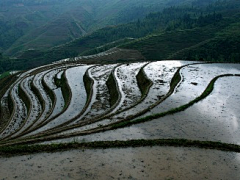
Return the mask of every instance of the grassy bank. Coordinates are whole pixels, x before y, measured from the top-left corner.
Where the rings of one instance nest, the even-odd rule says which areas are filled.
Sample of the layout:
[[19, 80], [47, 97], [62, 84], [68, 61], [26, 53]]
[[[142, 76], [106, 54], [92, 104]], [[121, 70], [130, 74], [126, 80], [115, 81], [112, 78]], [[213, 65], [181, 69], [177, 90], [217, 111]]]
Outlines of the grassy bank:
[[0, 98], [2, 98], [2, 97], [6, 91], [12, 84], [15, 80], [16, 82], [17, 76], [17, 74], [8, 76], [5, 77], [0, 79]]
[[10, 76], [10, 72], [5, 72], [1, 74], [0, 75], [0, 80], [8, 76]]
[[71, 90], [69, 86], [66, 78], [65, 73], [63, 73], [61, 77], [61, 79], [58, 79], [55, 75], [54, 80], [57, 87], [61, 88], [65, 104], [64, 102], [64, 109], [67, 108], [71, 100], [72, 96]]
[[[87, 102], [89, 102], [91, 99], [93, 88], [92, 90], [93, 84], [94, 82], [92, 78], [90, 78], [89, 74], [88, 70], [89, 72], [89, 68], [85, 73], [83, 77], [83, 80], [85, 88], [87, 95]], [[89, 103], [85, 103], [88, 104], [89, 104]]]
[[240, 146], [238, 145], [225, 143], [221, 142], [207, 141], [203, 141], [183, 139], [154, 139], [150, 140], [141, 139], [137, 140], [117, 141], [105, 141], [91, 142], [81, 143], [75, 142], [63, 144], [40, 145], [26, 145], [6, 146], [0, 147], [0, 155], [3, 156], [9, 156], [27, 154], [47, 152], [56, 152], [66, 150], [76, 149], [80, 149], [103, 148], [120, 148], [135, 147], [162, 146], [185, 147], [189, 147], [205, 149], [209, 149], [225, 151], [236, 152], [240, 152]]
[[145, 96], [148, 94], [149, 90], [149, 89], [152, 85], [153, 84], [151, 80], [147, 77], [144, 71], [144, 67], [147, 67], [145, 66], [143, 67], [142, 67], [136, 77], [137, 78], [137, 82], [143, 98]]
[[[0, 99], [2, 99], [2, 98], [6, 92], [10, 87], [15, 80], [16, 82], [17, 76], [16, 74], [14, 75], [7, 76], [1, 79], [0, 80]], [[2, 106], [0, 102], [0, 133], [2, 129], [2, 128], [6, 126], [5, 125], [9, 122], [9, 118], [7, 119], [3, 119], [2, 115], [3, 115], [4, 112], [2, 112]], [[8, 107], [7, 107], [9, 111], [9, 117], [12, 115], [14, 107], [12, 98], [11, 98], [9, 94], [8, 97]]]
[[106, 84], [108, 88], [110, 96], [110, 105], [112, 106], [117, 103], [118, 99], [120, 98], [119, 95], [118, 86], [116, 80], [114, 76], [114, 69], [109, 76], [108, 80], [107, 80]]

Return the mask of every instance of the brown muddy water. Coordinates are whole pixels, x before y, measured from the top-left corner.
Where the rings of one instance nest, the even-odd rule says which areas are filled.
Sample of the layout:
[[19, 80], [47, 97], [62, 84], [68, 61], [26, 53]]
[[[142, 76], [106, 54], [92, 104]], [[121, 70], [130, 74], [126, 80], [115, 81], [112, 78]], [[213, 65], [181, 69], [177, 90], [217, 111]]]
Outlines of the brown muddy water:
[[190, 179], [198, 180], [205, 179], [210, 179], [235, 180], [240, 179], [240, 153], [223, 152], [215, 150], [205, 150], [193, 148], [157, 147], [124, 148], [126, 149], [100, 149], [75, 150], [56, 153], [47, 153], [6, 158], [6, 157], [0, 158], [0, 162], [1, 166], [0, 171], [0, 179], [3, 180], [17, 179], [22, 180], [30, 179], [34, 180], [45, 179], [51, 180], [54, 179], [58, 180], [73, 179], [83, 180], [92, 179], [104, 180], [117, 179], [127, 179], [138, 180], [151, 179], [149, 180]]

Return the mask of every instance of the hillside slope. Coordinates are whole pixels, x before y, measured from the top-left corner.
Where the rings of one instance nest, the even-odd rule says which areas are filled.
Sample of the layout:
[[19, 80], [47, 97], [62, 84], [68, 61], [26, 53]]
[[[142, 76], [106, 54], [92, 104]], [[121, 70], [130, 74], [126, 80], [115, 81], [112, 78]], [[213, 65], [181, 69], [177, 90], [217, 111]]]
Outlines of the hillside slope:
[[165, 8], [162, 12], [148, 14], [144, 19], [135, 21], [130, 23], [113, 26], [109, 26], [98, 30], [79, 38], [65, 44], [44, 50], [31, 49], [20, 54], [17, 59], [11, 59], [10, 61], [2, 60], [2, 71], [7, 71], [11, 69], [24, 69], [31, 68], [52, 62], [62, 59], [85, 55], [90, 55], [102, 52], [114, 47], [118, 47], [122, 49], [131, 49], [139, 51], [147, 60], [180, 59], [203, 60], [212, 61], [239, 62], [239, 42], [240, 2], [233, 0], [224, 1], [220, 0], [208, 5], [199, 0], [189, 6], [184, 6]]
[[[186, 30], [180, 30], [153, 35], [140, 39], [124, 45], [120, 46], [121, 48], [134, 49], [140, 51], [146, 59], [150, 60], [173, 59], [203, 60], [211, 61], [230, 62], [239, 62], [239, 52], [240, 48], [239, 43], [240, 45], [240, 32], [235, 30], [240, 28], [239, 23], [233, 23], [226, 26], [218, 26], [210, 25], [204, 28], [197, 28]], [[233, 28], [234, 32], [230, 29]], [[223, 29], [219, 28], [222, 27]]]
[[152, 1], [148, 0], [136, 0], [132, 1], [112, 0], [56, 0], [52, 1], [46, 0], [36, 1], [24, 0], [10, 1], [2, 0], [0, 8], [0, 24], [2, 28], [0, 30], [0, 50], [5, 54], [13, 57], [19, 55], [19, 52], [30, 49], [43, 50], [47, 50], [48, 48], [68, 42], [80, 37], [85, 34], [108, 25], [115, 25], [121, 23], [125, 23], [142, 18], [148, 13], [162, 10], [165, 7], [172, 5], [177, 5], [186, 3], [189, 4], [193, 0], [185, 0], [180, 2], [173, 0], [162, 1], [156, 0]]

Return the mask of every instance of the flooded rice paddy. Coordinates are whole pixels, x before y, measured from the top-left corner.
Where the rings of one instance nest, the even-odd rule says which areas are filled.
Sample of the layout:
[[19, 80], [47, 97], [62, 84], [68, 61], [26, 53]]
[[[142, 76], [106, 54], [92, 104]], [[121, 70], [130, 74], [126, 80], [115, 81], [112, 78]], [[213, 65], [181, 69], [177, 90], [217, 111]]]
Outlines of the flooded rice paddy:
[[227, 74], [239, 74], [239, 71], [240, 65], [228, 64], [195, 64], [197, 65], [193, 65], [187, 66], [182, 68], [180, 72], [182, 79], [175, 89], [174, 93], [167, 99], [149, 112], [148, 114], [153, 114], [166, 111], [171, 109], [185, 104], [191, 101], [202, 94], [205, 89], [212, 79], [217, 76]]
[[[178, 135], [177, 130], [169, 132], [163, 130], [168, 128], [162, 125], [167, 122], [175, 129], [177, 123], [183, 122], [182, 118], [187, 121], [185, 117], [192, 119], [193, 123], [197, 125], [200, 121], [193, 122], [196, 119], [208, 119], [218, 112], [218, 103], [214, 103], [207, 101], [215, 93], [216, 89], [206, 98], [190, 107], [187, 110], [163, 117], [160, 120], [154, 119], [143, 124], [150, 124], [156, 121], [164, 128], [160, 128], [163, 136], [155, 136], [153, 132], [146, 136], [138, 133], [138, 126], [143, 126], [141, 124], [115, 130], [109, 129], [111, 124], [143, 117], [169, 111], [174, 108], [183, 106], [201, 95], [214, 78], [221, 75], [231, 75], [240, 74], [240, 64], [205, 63], [190, 61], [159, 61], [155, 62], [150, 62], [123, 64], [99, 65], [81, 65], [76, 63], [57, 65], [53, 68], [44, 68], [31, 70], [20, 75], [19, 79], [11, 89], [3, 97], [1, 102], [8, 113], [6, 100], [8, 94], [12, 96], [14, 108], [8, 124], [2, 133], [2, 138], [13, 135], [15, 130], [19, 132], [11, 138], [21, 133], [29, 137], [48, 132], [52, 135], [48, 139], [56, 132], [54, 139], [59, 136], [64, 140], [71, 141], [73, 139], [67, 137], [75, 134], [73, 138], [78, 138], [77, 134], [88, 131], [86, 135], [93, 141], [107, 137], [121, 139], [144, 138], [155, 137], [159, 138], [166, 137], [191, 137], [188, 135], [186, 136]], [[225, 89], [233, 95], [232, 89], [239, 89], [236, 83], [231, 83], [235, 78], [237, 82], [239, 77], [228, 77], [218, 79], [215, 85], [216, 87], [220, 85], [227, 87], [221, 89], [223, 94]], [[138, 87], [141, 80], [136, 78], [141, 69], [144, 75], [152, 84], [144, 97]], [[119, 93], [119, 99], [111, 106], [110, 99], [116, 95], [109, 95], [109, 88], [116, 88], [115, 93]], [[198, 114], [204, 110], [198, 107], [202, 102], [208, 111], [213, 103], [213, 109], [203, 115]], [[84, 77], [87, 73], [92, 83], [89, 82], [91, 89], [85, 87]], [[94, 130], [100, 128], [108, 127], [108, 131], [94, 135]], [[224, 113], [223, 119], [231, 119], [233, 115], [230, 110]], [[111, 73], [115, 80], [116, 84], [106, 85]], [[23, 100], [19, 93], [19, 87], [27, 96]], [[56, 79], [62, 83], [65, 82], [66, 86], [62, 88], [56, 83]], [[127, 129], [126, 138], [118, 134], [124, 134], [125, 129]], [[33, 91], [33, 85], [38, 90], [39, 94]], [[63, 91], [68, 94], [68, 99], [66, 99]], [[178, 81], [172, 88], [173, 81]], [[28, 100], [31, 106], [27, 108], [27, 104]], [[230, 84], [222, 82], [223, 79]], [[195, 107], [202, 110], [194, 110]], [[157, 129], [158, 125], [152, 125]], [[113, 131], [116, 135], [110, 135]], [[197, 133], [199, 137], [201, 137], [201, 133]], [[175, 136], [166, 134], [177, 134]], [[232, 106], [227, 109], [234, 109]], [[232, 102], [238, 98], [233, 98]], [[143, 127], [147, 130], [147, 125]], [[127, 134], [133, 134], [132, 137]], [[50, 98], [51, 92], [53, 97]], [[179, 75], [179, 79], [175, 78]], [[234, 84], [234, 87], [229, 85]], [[139, 132], [142, 132], [141, 127]]]
[[125, 108], [127, 108], [131, 106], [138, 101], [141, 97], [141, 93], [138, 87], [136, 77], [141, 67], [145, 65], [147, 63], [134, 63], [130, 64], [122, 65], [116, 68], [114, 74], [119, 88], [119, 92], [121, 97], [121, 99], [118, 105], [113, 112], [120, 111]]
[[[44, 66], [30, 70], [18, 75], [16, 82], [11, 85], [1, 97], [1, 112], [0, 121], [7, 122], [0, 126], [0, 147], [17, 144], [44, 144], [78, 142], [94, 142], [122, 140], [124, 141], [140, 139], [182, 139], [218, 142], [240, 145], [240, 130], [239, 126], [240, 120], [239, 109], [240, 95], [240, 64], [210, 63], [187, 61], [163, 61], [122, 64], [87, 65], [66, 61]], [[240, 158], [239, 153], [194, 148], [172, 147], [156, 147], [149, 147], [84, 150], [74, 150], [50, 154], [46, 153], [7, 158], [0, 158], [1, 167], [0, 172], [0, 179], [32, 179], [36, 178], [65, 179], [191, 179], [239, 179]], [[146, 79], [151, 82], [151, 86], [142, 88], [141, 83]], [[202, 98], [202, 94], [206, 93], [208, 89], [215, 82], [211, 92]], [[137, 78], [140, 72], [142, 79]]]
[[[216, 141], [240, 145], [239, 136], [240, 138], [240, 117], [238, 104], [240, 101], [240, 77], [223, 77], [216, 81], [213, 92], [205, 99], [195, 104], [184, 111], [180, 112], [140, 124], [132, 125], [132, 126], [104, 132], [81, 137], [75, 137], [75, 141], [85, 141], [89, 142], [96, 141], [106, 141], [137, 139], [186, 139], [206, 141]], [[71, 142], [73, 138], [67, 138], [53, 142]]]
[[75, 150], [67, 152], [35, 154], [8, 158], [0, 158], [1, 167], [0, 170], [0, 179], [10, 180], [11, 179], [80, 179], [84, 180], [93, 179], [99, 180], [114, 179], [131, 179], [136, 180], [141, 179], [162, 180], [175, 179], [213, 179], [217, 180], [224, 179], [240, 179], [239, 169], [240, 170], [240, 153], [223, 152], [214, 150], [205, 150], [193, 148], [154, 147], [140, 147], [138, 148], [103, 149], [87, 150]]

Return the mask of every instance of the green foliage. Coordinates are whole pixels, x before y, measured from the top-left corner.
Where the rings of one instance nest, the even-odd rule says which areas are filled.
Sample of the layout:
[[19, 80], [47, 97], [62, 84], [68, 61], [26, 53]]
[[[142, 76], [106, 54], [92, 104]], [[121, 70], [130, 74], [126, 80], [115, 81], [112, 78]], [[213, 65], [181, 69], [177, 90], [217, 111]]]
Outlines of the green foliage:
[[19, 24], [7, 22], [0, 20], [0, 46], [2, 49], [6, 49], [10, 47], [19, 37], [23, 36], [24, 32], [25, 29], [26, 31], [27, 25], [23, 23], [25, 22], [19, 22]]
[[128, 43], [134, 40], [134, 38], [126, 38], [122, 39], [119, 39], [119, 40], [104, 44], [104, 45], [88, 50], [85, 51], [79, 54], [82, 56], [82, 55], [85, 56], [97, 54], [108, 50], [115, 47]]
[[0, 74], [0, 79], [2, 79], [10, 75], [10, 72], [5, 72], [2, 74]]
[[149, 90], [149, 89], [152, 85], [153, 84], [152, 81], [148, 78], [147, 77], [145, 74], [144, 69], [145, 65], [143, 68], [142, 67], [136, 77], [137, 79], [138, 86], [141, 92], [142, 96], [142, 97], [146, 96]]
[[118, 86], [116, 82], [116, 80], [113, 73], [114, 73], [113, 70], [109, 76], [108, 80], [107, 80], [106, 84], [108, 88], [110, 96], [110, 105], [113, 106], [116, 104], [119, 98], [120, 94], [118, 90]]
[[6, 91], [12, 84], [17, 78], [17, 76], [15, 75], [9, 75], [11, 76], [7, 76], [3, 78], [0, 78], [0, 98], [2, 98], [2, 97]]
[[[13, 56], [19, 55], [19, 51], [25, 51], [29, 49], [46, 50], [52, 47], [71, 41], [97, 29], [102, 28], [108, 25], [115, 25], [117, 24], [131, 22], [138, 19], [142, 19], [147, 14], [154, 11], [159, 11], [163, 8], [169, 6], [172, 0], [157, 0], [147, 1], [143, 0], [131, 1], [107, 0], [70, 0], [36, 0], [32, 1], [28, 0], [18, 0], [14, 1], [10, 0], [9, 1], [3, 0], [0, 3], [0, 47], [4, 50], [6, 54]], [[186, 1], [190, 5], [189, 0], [182, 0], [181, 2], [175, 1], [174, 6]]]
[[184, 30], [178, 30], [169, 32], [161, 33], [162, 34], [148, 36], [144, 38], [134, 41], [131, 43], [121, 46], [121, 48], [135, 49], [141, 52], [144, 57], [148, 60], [159, 60], [168, 59], [168, 55], [169, 56], [173, 53], [194, 45], [200, 42], [210, 38], [213, 36], [215, 28], [194, 28], [196, 29]]
[[218, 1], [212, 1], [212, 4], [207, 4], [206, 2], [196, 1], [190, 6], [183, 6], [166, 8], [160, 12], [148, 14], [144, 19], [140, 19], [134, 22], [118, 25], [105, 27], [85, 36], [68, 43], [46, 50], [28, 50], [21, 54], [18, 59], [10, 59], [5, 57], [0, 60], [0, 72], [8, 71], [14, 69], [28, 69], [62, 59], [71, 57], [75, 57], [81, 54], [86, 55], [97, 53], [107, 50], [115, 46], [122, 48], [135, 49], [141, 52], [146, 59], [151, 60], [174, 59], [183, 59], [232, 62], [239, 62], [239, 28], [238, 24], [240, 21], [239, 8], [240, 10], [240, 2], [234, 0]]
[[148, 60], [176, 59], [201, 60], [223, 62], [239, 62], [239, 50], [240, 52], [239, 41], [240, 37], [239, 24], [240, 19], [239, 16], [240, 3], [232, 0], [226, 1], [218, 1], [204, 8], [169, 8], [164, 10], [162, 14], [161, 13], [151, 14], [147, 17], [156, 19], [162, 16], [168, 21], [165, 32], [160, 33], [142, 38], [121, 46], [119, 47], [139, 50]]
[[[28, 0], [22, 1], [8, 1], [2, 0], [0, 3], [0, 27], [0, 46], [5, 52], [3, 53], [13, 56], [17, 52], [28, 49], [33, 48], [43, 49], [51, 47], [64, 43], [82, 35], [84, 31], [86, 23], [82, 22], [82, 17], [86, 22], [90, 21], [92, 22], [88, 12], [85, 8], [80, 8], [76, 0], [71, 2], [67, 0], [56, 0], [48, 1], [50, 0], [32, 1]], [[92, 4], [87, 2], [86, 2], [81, 4], [83, 6], [86, 4]]]
[[240, 62], [240, 52], [239, 54], [240, 46], [240, 34], [238, 30], [240, 29], [240, 23], [234, 23], [229, 26], [221, 30], [217, 33], [216, 34], [214, 38], [212, 38], [208, 41], [181, 51], [181, 52], [175, 54], [172, 58], [176, 58], [183, 57], [186, 59], [194, 59], [198, 60], [200, 59], [208, 61], [223, 62]]
[[59, 79], [55, 76], [54, 78], [56, 86], [60, 87], [61, 88], [64, 100], [64, 108], [67, 108], [69, 104], [72, 97], [71, 89], [70, 88], [67, 82], [67, 80], [65, 76], [65, 73], [63, 73], [61, 77], [61, 79]]
[[75, 142], [63, 144], [40, 145], [24, 145], [4, 146], [0, 147], [0, 155], [10, 156], [12, 155], [27, 154], [45, 152], [54, 152], [58, 151], [75, 149], [96, 148], [115, 148], [130, 147], [153, 146], [162, 146], [185, 147], [195, 147], [203, 149], [212, 149], [224, 151], [236, 152], [240, 152], [240, 146], [238, 145], [231, 144], [219, 142], [209, 141], [203, 141], [184, 139], [153, 139], [149, 140], [143, 139], [138, 139], [138, 140], [116, 141], [107, 141], [87, 142], [83, 142], [81, 143]]
[[91, 99], [93, 88], [92, 90], [93, 84], [94, 82], [92, 78], [89, 77], [88, 71], [86, 71], [83, 77], [84, 85], [87, 95], [87, 103], [88, 101], [87, 105]]

